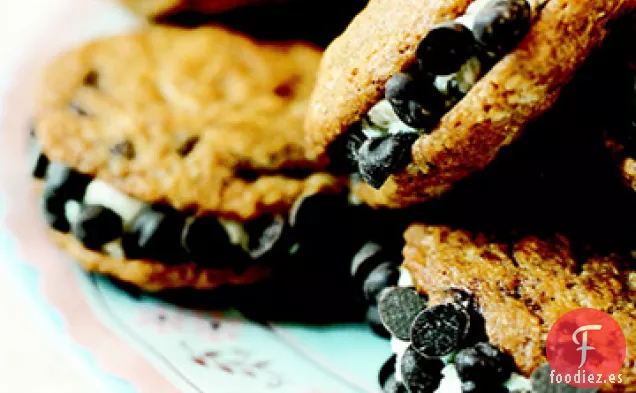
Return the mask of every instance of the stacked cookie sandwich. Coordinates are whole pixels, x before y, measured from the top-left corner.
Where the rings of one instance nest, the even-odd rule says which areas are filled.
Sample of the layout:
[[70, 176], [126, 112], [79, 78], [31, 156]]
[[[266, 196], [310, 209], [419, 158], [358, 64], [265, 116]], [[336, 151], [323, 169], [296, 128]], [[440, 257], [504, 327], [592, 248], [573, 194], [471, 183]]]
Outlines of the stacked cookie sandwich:
[[517, 139], [527, 123], [537, 118], [552, 106], [560, 92], [592, 51], [602, 43], [608, 32], [609, 24], [636, 7], [635, 1], [560, 1], [508, 0], [403, 2], [402, 1], [370, 1], [366, 9], [355, 18], [344, 34], [334, 41], [326, 51], [307, 119], [308, 142], [313, 154], [330, 157], [339, 170], [357, 174], [369, 187], [360, 187], [361, 198], [369, 203], [397, 207], [409, 205], [442, 195], [458, 181], [488, 165], [503, 148]]
[[394, 260], [362, 248], [352, 263], [354, 268], [364, 266], [362, 290], [376, 313], [373, 329], [391, 337], [394, 354], [380, 371], [380, 384], [385, 392], [532, 392], [579, 391], [572, 387], [550, 383], [545, 348], [548, 331], [568, 311], [590, 307], [607, 313], [620, 325], [626, 340], [626, 354], [621, 371], [621, 380], [607, 381], [596, 389], [609, 392], [633, 391], [635, 380], [633, 331], [636, 324], [633, 249], [634, 195], [616, 175], [611, 153], [622, 162], [623, 174], [628, 180], [629, 150], [612, 132], [618, 123], [627, 141], [633, 103], [633, 68], [629, 65], [629, 31], [636, 1], [455, 1], [405, 2], [372, 0], [326, 51], [306, 123], [309, 147], [316, 156], [330, 159], [333, 170], [351, 174], [355, 195], [370, 205], [408, 210], [402, 268], [397, 268]]
[[33, 175], [39, 180], [43, 214], [57, 243], [89, 270], [104, 273], [148, 290], [188, 287], [206, 289], [225, 284], [247, 284], [267, 277], [273, 264], [289, 253], [295, 241], [290, 233], [292, 206], [296, 216], [307, 196], [318, 194], [342, 195], [342, 183], [321, 168], [320, 163], [307, 159], [302, 144], [302, 122], [321, 52], [308, 45], [297, 43], [271, 45], [256, 42], [218, 26], [193, 30], [152, 27], [139, 32], [101, 39], [59, 56], [44, 73], [33, 123]]

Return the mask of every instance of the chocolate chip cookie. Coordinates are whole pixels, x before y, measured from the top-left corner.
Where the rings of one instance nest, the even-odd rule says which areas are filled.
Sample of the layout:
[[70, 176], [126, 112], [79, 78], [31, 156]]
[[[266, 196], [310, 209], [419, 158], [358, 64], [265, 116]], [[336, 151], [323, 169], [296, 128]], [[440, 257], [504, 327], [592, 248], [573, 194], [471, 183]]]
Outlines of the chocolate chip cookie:
[[33, 175], [38, 179], [43, 214], [56, 242], [88, 270], [107, 274], [151, 291], [180, 287], [211, 288], [225, 284], [247, 284], [266, 277], [274, 262], [282, 260], [298, 246], [289, 214], [310, 195], [327, 194], [342, 197], [343, 182], [324, 171], [322, 163], [307, 158], [302, 142], [302, 124], [321, 52], [303, 43], [275, 44], [260, 43], [220, 27], [187, 30], [153, 27], [138, 32], [97, 40], [60, 56], [48, 66], [39, 89], [33, 125], [32, 158]]
[[308, 140], [312, 153], [318, 156], [330, 156], [334, 166], [358, 176], [377, 191], [367, 190], [368, 198], [376, 203], [397, 207], [413, 204], [444, 194], [459, 180], [482, 169], [519, 136], [527, 123], [541, 116], [558, 98], [562, 89], [596, 47], [600, 46], [609, 32], [610, 23], [636, 8], [636, 1], [628, 0], [579, 2], [568, 0], [441, 0], [418, 2], [372, 0], [364, 11], [357, 16], [345, 32], [331, 44], [325, 54], [307, 118]]
[[550, 328], [565, 312], [584, 307], [593, 308], [610, 314], [622, 328], [627, 342], [627, 353], [620, 382], [602, 386], [600, 391], [615, 392], [630, 391], [636, 382], [635, 358], [636, 344], [636, 274], [630, 254], [610, 253], [595, 254], [586, 248], [573, 246], [567, 238], [557, 234], [542, 236], [476, 234], [443, 226], [412, 224], [405, 233], [404, 262], [398, 284], [381, 292], [378, 298], [380, 317], [392, 336], [392, 347], [396, 355], [381, 373], [380, 380], [386, 391], [395, 392], [422, 386], [432, 392], [439, 387], [445, 392], [485, 391], [490, 392], [545, 392], [538, 384], [545, 383], [545, 339]]

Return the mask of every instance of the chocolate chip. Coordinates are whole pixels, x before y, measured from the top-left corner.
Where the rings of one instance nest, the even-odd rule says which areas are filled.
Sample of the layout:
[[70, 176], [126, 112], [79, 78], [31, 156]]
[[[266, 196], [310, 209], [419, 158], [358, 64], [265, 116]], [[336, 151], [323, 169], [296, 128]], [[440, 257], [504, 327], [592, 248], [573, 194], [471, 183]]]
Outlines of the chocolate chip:
[[112, 146], [110, 150], [112, 154], [116, 155], [121, 156], [127, 159], [134, 159], [136, 154], [135, 148], [133, 144], [128, 140], [124, 140]]
[[396, 359], [396, 355], [394, 354], [385, 361], [380, 370], [378, 376], [378, 380], [380, 387], [384, 388], [387, 381], [391, 376], [395, 374]]
[[42, 196], [42, 212], [45, 220], [50, 227], [60, 232], [67, 233], [70, 229], [70, 225], [65, 215], [65, 205], [68, 199], [55, 193], [49, 189], [45, 189]]
[[464, 63], [472, 56], [475, 51], [476, 44], [475, 39], [471, 31], [461, 23], [455, 22], [448, 22], [434, 26], [431, 30], [422, 40], [418, 46], [416, 53], [421, 73], [436, 75], [447, 75], [457, 72]]
[[181, 241], [191, 260], [192, 260], [203, 266], [211, 266], [218, 267], [233, 262], [229, 260], [230, 249], [232, 246], [229, 238], [223, 226], [219, 223], [218, 218], [212, 215], [203, 215], [190, 220], [185, 226], [182, 235]]
[[384, 393], [407, 393], [406, 387], [400, 382], [396, 378], [396, 372], [395, 368], [396, 364], [396, 355], [392, 355], [382, 366], [378, 375], [378, 382]]
[[385, 327], [390, 331], [392, 335], [401, 340], [407, 341], [410, 340], [410, 332], [412, 323], [415, 318], [427, 305], [427, 298], [417, 293], [415, 289], [411, 288], [397, 287], [393, 287], [383, 291], [378, 300], [378, 307], [381, 319]]
[[94, 70], [90, 70], [85, 76], [83, 80], [83, 84], [87, 86], [94, 87], [98, 87], [99, 81], [99, 74]]
[[410, 150], [414, 142], [418, 139], [419, 135], [415, 133], [402, 133], [380, 137], [371, 138], [364, 142], [359, 151], [358, 164], [358, 170], [363, 180], [375, 188], [379, 188], [385, 183], [389, 176], [406, 166], [411, 157]]
[[402, 382], [397, 381], [395, 374], [394, 374], [390, 376], [386, 382], [383, 387], [383, 393], [408, 393], [407, 389], [406, 388]]
[[279, 97], [287, 99], [292, 98], [295, 94], [296, 87], [301, 80], [301, 77], [298, 75], [293, 75], [292, 77], [276, 86], [273, 92]]
[[404, 353], [401, 359], [401, 370], [403, 382], [410, 393], [432, 393], [438, 388], [443, 376], [441, 372], [444, 366], [441, 360], [428, 358], [422, 356], [410, 345]]
[[397, 116], [406, 124], [414, 128], [429, 132], [439, 121], [444, 112], [446, 99], [435, 86], [432, 79], [417, 77], [409, 73], [399, 73], [389, 79], [385, 87], [385, 96], [391, 105]]
[[62, 198], [80, 201], [83, 199], [86, 189], [91, 180], [91, 177], [80, 173], [65, 165], [58, 162], [52, 162], [48, 165], [45, 182], [46, 189]]
[[449, 354], [454, 350], [459, 347], [461, 341], [467, 334], [469, 323], [468, 313], [461, 307], [453, 303], [447, 303], [434, 306], [423, 311], [417, 315], [411, 327], [411, 339], [413, 347], [422, 355], [430, 357], [440, 357]]
[[49, 163], [49, 161], [47, 157], [43, 154], [39, 154], [37, 158], [34, 166], [32, 172], [33, 177], [39, 179], [43, 179], [45, 176], [47, 167]]
[[347, 196], [343, 194], [325, 194], [317, 193], [303, 196], [295, 201], [290, 211], [289, 216], [290, 226], [305, 238], [309, 237], [318, 236], [328, 230], [333, 229], [333, 219], [337, 219], [342, 218], [348, 208]]
[[367, 138], [360, 128], [360, 123], [358, 122], [353, 125], [344, 133], [339, 136], [328, 148], [328, 157], [330, 157], [329, 170], [335, 173], [350, 173], [357, 172], [358, 162], [358, 152], [363, 143]]
[[361, 284], [372, 270], [386, 260], [386, 256], [381, 245], [373, 241], [369, 241], [364, 244], [356, 253], [352, 259], [351, 270], [351, 275], [355, 280]]
[[390, 338], [391, 334], [387, 330], [383, 324], [379, 312], [378, 307], [372, 304], [367, 310], [365, 318], [366, 323], [368, 323], [371, 329], [374, 333], [380, 337], [385, 338]]
[[176, 264], [183, 263], [186, 259], [186, 253], [181, 244], [181, 238], [186, 219], [182, 214], [167, 206], [148, 206], [139, 213], [133, 222], [129, 231], [124, 235], [122, 243], [126, 256], [131, 259], [151, 259], [169, 264]]
[[526, 0], [497, 0], [477, 12], [473, 29], [473, 34], [480, 45], [487, 51], [497, 55], [502, 55], [513, 49], [527, 33], [531, 26], [531, 10], [530, 6]]
[[392, 262], [384, 262], [371, 271], [363, 284], [363, 291], [365, 298], [370, 304], [377, 304], [377, 298], [384, 289], [390, 286], [397, 285], [399, 277], [399, 273], [396, 264]]
[[191, 153], [191, 151], [195, 148], [198, 143], [200, 139], [200, 137], [195, 135], [189, 137], [178, 147], [177, 152], [180, 156], [184, 157]]
[[511, 357], [490, 344], [485, 342], [481, 342], [472, 347], [464, 348], [457, 353], [454, 360], [455, 367], [460, 378], [464, 383], [471, 382], [479, 389], [474, 391], [484, 391], [501, 385], [508, 380], [514, 367], [514, 363]]
[[81, 209], [76, 223], [73, 224], [71, 229], [76, 238], [87, 248], [93, 250], [97, 250], [101, 249], [103, 245], [122, 236], [123, 230], [123, 225], [121, 217], [113, 211], [105, 207], [96, 205], [84, 205]]
[[[490, 386], [486, 388], [479, 386], [473, 381], [467, 381], [462, 383], [461, 388], [461, 393], [509, 393], [508, 388], [502, 385]], [[527, 392], [523, 391], [517, 393], [531, 393]]]
[[263, 257], [278, 248], [277, 246], [283, 242], [286, 229], [286, 224], [284, 218], [279, 215], [264, 215], [256, 219], [245, 223], [244, 227], [249, 237], [247, 251], [251, 258], [258, 259]]
[[46, 175], [47, 167], [48, 169], [49, 162], [48, 158], [43, 154], [40, 143], [35, 139], [29, 139], [28, 154], [29, 166], [32, 176], [37, 179], [44, 179]]
[[532, 392], [551, 393], [594, 393], [600, 390], [597, 388], [578, 388], [565, 383], [554, 383], [551, 378], [550, 374], [552, 370], [548, 364], [546, 363], [533, 372], [530, 378], [532, 385]]

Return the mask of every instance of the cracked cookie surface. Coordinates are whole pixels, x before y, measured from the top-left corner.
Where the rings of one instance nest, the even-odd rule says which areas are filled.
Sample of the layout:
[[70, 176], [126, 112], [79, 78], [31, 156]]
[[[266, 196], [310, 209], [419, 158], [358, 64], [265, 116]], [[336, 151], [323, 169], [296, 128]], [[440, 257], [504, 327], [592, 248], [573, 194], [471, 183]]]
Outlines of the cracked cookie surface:
[[636, 273], [630, 266], [630, 261], [616, 254], [576, 256], [568, 240], [560, 235], [544, 238], [532, 236], [503, 241], [484, 234], [475, 234], [442, 226], [414, 224], [405, 232], [404, 266], [410, 272], [419, 291], [428, 294], [432, 304], [443, 302], [453, 288], [464, 289], [474, 294], [486, 323], [486, 331], [491, 342], [512, 355], [519, 369], [527, 375], [545, 362], [543, 344], [549, 330], [559, 317], [574, 308], [589, 307], [608, 312], [621, 326], [627, 340], [628, 353], [624, 366], [624, 385], [615, 388], [605, 387], [605, 391], [622, 391], [636, 383], [636, 361], [633, 356], [636, 349]]
[[336, 186], [334, 178], [319, 171], [318, 163], [307, 158], [302, 142], [302, 123], [320, 55], [319, 51], [303, 43], [263, 44], [218, 27], [187, 30], [153, 27], [137, 33], [95, 41], [59, 57], [47, 68], [39, 92], [35, 116], [36, 135], [48, 157], [102, 180], [130, 196], [149, 202], [165, 202], [177, 209], [191, 209], [209, 211], [232, 218], [248, 219], [264, 212], [286, 211], [298, 196]]

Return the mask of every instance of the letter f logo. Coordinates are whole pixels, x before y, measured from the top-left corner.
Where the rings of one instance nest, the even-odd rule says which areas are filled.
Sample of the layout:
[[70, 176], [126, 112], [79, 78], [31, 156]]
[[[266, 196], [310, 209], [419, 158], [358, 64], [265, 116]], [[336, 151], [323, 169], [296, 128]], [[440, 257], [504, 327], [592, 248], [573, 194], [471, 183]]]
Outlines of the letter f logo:
[[[574, 331], [572, 335], [572, 339], [574, 343], [581, 346], [577, 348], [577, 351], [581, 351], [581, 362], [578, 368], [580, 368], [585, 364], [586, 360], [586, 355], [588, 350], [595, 350], [596, 348], [587, 345], [588, 341], [588, 331], [593, 330], [601, 330], [603, 325], [586, 325], [581, 327]], [[582, 339], [580, 343], [577, 337], [578, 333], [582, 332]]]

